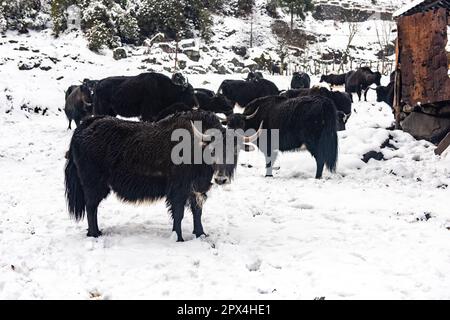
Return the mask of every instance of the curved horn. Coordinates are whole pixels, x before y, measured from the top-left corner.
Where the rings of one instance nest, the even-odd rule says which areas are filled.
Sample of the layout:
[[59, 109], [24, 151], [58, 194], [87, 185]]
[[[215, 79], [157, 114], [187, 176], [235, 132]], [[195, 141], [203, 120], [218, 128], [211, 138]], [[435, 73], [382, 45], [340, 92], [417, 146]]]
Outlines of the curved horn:
[[208, 140], [206, 141], [210, 140], [211, 136], [207, 135], [204, 134], [197, 129], [192, 121], [190, 121], [195, 137], [201, 141]]
[[252, 143], [253, 142], [257, 140], [262, 133], [263, 129], [263, 125], [264, 121], [262, 121], [258, 130], [254, 135], [248, 137], [238, 134], [237, 135], [243, 139], [244, 144]]
[[225, 117], [220, 116], [222, 115], [216, 114], [216, 116], [219, 120], [220, 121], [222, 122], [227, 121], [227, 118]]
[[194, 108], [199, 109], [200, 109], [200, 105], [196, 95], [195, 96], [195, 92], [193, 96], [194, 104], [195, 104]]
[[257, 114], [259, 110], [259, 106], [254, 113], [245, 117], [246, 120], [249, 120], [254, 118]]
[[84, 95], [82, 95], [81, 99], [83, 104], [87, 106], [92, 106], [93, 104], [94, 103], [90, 103], [86, 102]]

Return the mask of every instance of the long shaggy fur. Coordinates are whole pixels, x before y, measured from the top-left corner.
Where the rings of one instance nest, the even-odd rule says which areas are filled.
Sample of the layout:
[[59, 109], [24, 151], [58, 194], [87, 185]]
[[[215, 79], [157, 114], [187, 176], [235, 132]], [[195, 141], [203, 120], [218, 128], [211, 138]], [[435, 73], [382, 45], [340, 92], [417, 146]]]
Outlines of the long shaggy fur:
[[[254, 114], [257, 109], [258, 111], [255, 117], [249, 120], [240, 122], [245, 125], [244, 130], [252, 129], [256, 130], [261, 122], [264, 121], [264, 129], [268, 129], [268, 136], [273, 129], [279, 129], [279, 151], [294, 151], [299, 150], [303, 145], [313, 155], [316, 160], [317, 166], [316, 178], [321, 178], [324, 165], [331, 171], [335, 171], [338, 157], [338, 142], [336, 122], [336, 108], [332, 100], [321, 96], [308, 96], [299, 98], [289, 99], [279, 96], [273, 96], [255, 100], [247, 106], [244, 112], [244, 116]], [[270, 144], [266, 151], [260, 148], [265, 154], [267, 159], [274, 150]], [[233, 119], [228, 123], [233, 123], [239, 125], [238, 121], [234, 122]], [[236, 114], [231, 117], [240, 118]]]
[[192, 137], [191, 147], [194, 143], [191, 121], [202, 121], [203, 131], [214, 128], [226, 133], [217, 117], [212, 113], [198, 111], [178, 113], [155, 123], [147, 123], [126, 121], [107, 116], [98, 116], [87, 119], [76, 129], [71, 141], [65, 173], [66, 194], [70, 215], [79, 221], [87, 213], [89, 230], [88, 236], [100, 236], [97, 221], [97, 209], [99, 204], [112, 191], [124, 201], [136, 203], [153, 201], [165, 198], [174, 219], [174, 229], [177, 233], [179, 241], [182, 241], [181, 232], [181, 223], [185, 206], [190, 204], [194, 214], [194, 232], [198, 236], [204, 233], [201, 223], [201, 203], [196, 203], [199, 198], [203, 199], [210, 188], [213, 175], [218, 171], [231, 179], [236, 167], [236, 163], [228, 165], [203, 164], [185, 164], [175, 165], [171, 158], [172, 148], [179, 143], [170, 139], [175, 129], [186, 129]]

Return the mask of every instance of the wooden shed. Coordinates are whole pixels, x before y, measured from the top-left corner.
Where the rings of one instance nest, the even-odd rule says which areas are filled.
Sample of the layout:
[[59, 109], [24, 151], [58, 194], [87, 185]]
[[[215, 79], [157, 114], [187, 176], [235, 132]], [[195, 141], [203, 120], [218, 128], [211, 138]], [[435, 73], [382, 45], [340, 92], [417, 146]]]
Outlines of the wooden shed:
[[397, 68], [394, 99], [394, 105], [397, 125], [417, 138], [429, 140], [436, 143], [440, 142], [450, 131], [450, 91], [449, 62], [447, 50], [447, 30], [449, 24], [450, 0], [417, 0], [396, 12], [394, 16], [397, 22], [398, 31], [397, 46]]

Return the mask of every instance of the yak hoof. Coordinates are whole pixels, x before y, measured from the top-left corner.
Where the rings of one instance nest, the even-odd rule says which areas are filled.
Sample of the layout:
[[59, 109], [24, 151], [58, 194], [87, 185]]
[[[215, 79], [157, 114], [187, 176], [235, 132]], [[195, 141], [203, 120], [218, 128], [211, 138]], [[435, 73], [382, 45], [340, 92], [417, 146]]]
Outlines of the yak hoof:
[[203, 232], [199, 233], [193, 232], [193, 233], [196, 237], [197, 238], [201, 238], [201, 237], [205, 238], [209, 236], [208, 234], [207, 236], [207, 234]]
[[102, 232], [98, 230], [99, 231], [93, 232], [88, 231], [87, 236], [88, 237], [92, 237], [97, 238], [101, 236], [102, 236]]
[[179, 238], [178, 240], [177, 238], [177, 242], [184, 242], [184, 239], [183, 238]]
[[273, 178], [273, 175], [267, 175], [264, 177], [269, 178]]

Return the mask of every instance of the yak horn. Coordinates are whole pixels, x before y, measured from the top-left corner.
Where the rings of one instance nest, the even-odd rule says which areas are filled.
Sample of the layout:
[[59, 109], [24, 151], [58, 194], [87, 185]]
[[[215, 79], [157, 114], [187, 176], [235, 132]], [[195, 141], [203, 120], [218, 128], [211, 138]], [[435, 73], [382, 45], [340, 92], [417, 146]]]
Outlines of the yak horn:
[[259, 110], [259, 106], [254, 113], [245, 117], [246, 120], [249, 120], [254, 118], [257, 114]]
[[204, 134], [197, 129], [192, 121], [191, 120], [191, 124], [195, 137], [201, 141], [210, 140], [211, 136], [207, 135]]
[[81, 99], [83, 103], [83, 104], [87, 106], [92, 106], [93, 104], [94, 103], [90, 103], [86, 102], [85, 98], [83, 95]]
[[219, 121], [223, 122], [228, 120], [227, 119], [226, 117], [222, 117], [221, 115], [216, 114], [216, 116], [219, 120]]
[[263, 125], [264, 121], [262, 121], [258, 130], [254, 135], [248, 137], [244, 136], [240, 136], [243, 138], [244, 145], [245, 144], [251, 143], [255, 141], [259, 138], [262, 133], [263, 129]]

